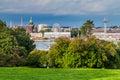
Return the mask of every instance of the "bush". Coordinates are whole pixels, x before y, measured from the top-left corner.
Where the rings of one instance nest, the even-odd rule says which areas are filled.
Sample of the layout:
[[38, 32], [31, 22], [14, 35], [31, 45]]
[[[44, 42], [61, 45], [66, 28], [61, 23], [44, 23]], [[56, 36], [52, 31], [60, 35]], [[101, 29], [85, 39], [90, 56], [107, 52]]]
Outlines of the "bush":
[[34, 51], [30, 52], [29, 56], [28, 54], [27, 63], [25, 63], [29, 66], [34, 67], [46, 67], [47, 65], [47, 61], [46, 56], [48, 52], [46, 51], [36, 50], [32, 50]]
[[21, 56], [20, 58], [17, 54], [10, 54], [4, 55], [6, 54], [0, 54], [0, 66], [3, 67], [9, 67], [22, 66], [24, 62], [24, 60]]

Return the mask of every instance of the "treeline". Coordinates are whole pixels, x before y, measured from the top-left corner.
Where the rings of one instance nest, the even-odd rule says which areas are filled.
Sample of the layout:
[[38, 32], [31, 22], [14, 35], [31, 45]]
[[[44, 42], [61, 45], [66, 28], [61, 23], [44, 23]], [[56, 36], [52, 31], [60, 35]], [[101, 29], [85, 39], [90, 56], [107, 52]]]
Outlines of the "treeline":
[[120, 68], [120, 43], [117, 44], [119, 45], [115, 45], [113, 42], [109, 42], [101, 40], [96, 39], [94, 36], [91, 36], [85, 39], [80, 38], [76, 38], [72, 40], [71, 40], [67, 38], [59, 38], [55, 40], [55, 44], [52, 45], [49, 51], [45, 51], [35, 50], [30, 53], [28, 57], [28, 61], [33, 61], [28, 64], [32, 66], [34, 66], [33, 65], [37, 67], [41, 67], [48, 66], [54, 68], [116, 68]]

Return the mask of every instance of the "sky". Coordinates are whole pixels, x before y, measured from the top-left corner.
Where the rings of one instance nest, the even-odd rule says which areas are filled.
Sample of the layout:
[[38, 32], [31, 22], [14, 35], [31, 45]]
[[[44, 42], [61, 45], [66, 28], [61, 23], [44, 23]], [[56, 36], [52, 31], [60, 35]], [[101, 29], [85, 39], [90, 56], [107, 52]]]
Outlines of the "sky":
[[[37, 25], [40, 21], [42, 23], [46, 23], [50, 25], [51, 25], [57, 22], [58, 22], [62, 25], [73, 26], [78, 26], [84, 23], [84, 21], [88, 19], [92, 19], [95, 20], [97, 26], [102, 26], [102, 19], [105, 17], [107, 17], [110, 22], [111, 22], [110, 25], [120, 25], [119, 23], [120, 19], [119, 20], [120, 10], [120, 4], [119, 6], [120, 0], [0, 0], [0, 18], [2, 18], [4, 20], [9, 21], [10, 19], [7, 18], [9, 18], [14, 21], [12, 22], [18, 23], [17, 20], [11, 18], [16, 18], [17, 17], [18, 19], [20, 15], [24, 16], [25, 20], [26, 21], [27, 19], [29, 23], [29, 18], [27, 17], [33, 16], [33, 19], [36, 21]], [[38, 18], [38, 17], [42, 17], [43, 18]], [[26, 23], [28, 22], [24, 22]]]

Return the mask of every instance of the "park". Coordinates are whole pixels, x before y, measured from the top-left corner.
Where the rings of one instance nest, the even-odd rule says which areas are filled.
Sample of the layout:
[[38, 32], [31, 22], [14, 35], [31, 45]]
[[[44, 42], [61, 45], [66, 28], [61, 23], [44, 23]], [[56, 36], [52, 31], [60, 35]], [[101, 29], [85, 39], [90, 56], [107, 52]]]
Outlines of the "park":
[[39, 50], [33, 49], [35, 48], [34, 41], [30, 39], [30, 35], [24, 30], [24, 28], [13, 29], [6, 27], [6, 25], [4, 22], [0, 21], [0, 28], [1, 26], [0, 33], [0, 43], [1, 41], [0, 48], [0, 80], [118, 80], [120, 79], [119, 74], [120, 76], [120, 44], [119, 42], [117, 46], [112, 42], [105, 41], [97, 39], [93, 36], [91, 36], [87, 33], [85, 34], [87, 38], [83, 38], [77, 37], [71, 40], [71, 39], [64, 37], [57, 38], [55, 41], [55, 44], [51, 45], [51, 46], [50, 50], [46, 51]]
[[20, 67], [1, 67], [0, 70], [0, 80], [120, 80], [120, 70], [114, 69], [115, 70], [111, 69], [98, 69], [82, 68], [69, 69], [53, 68], [48, 69], [44, 68], [36, 68]]

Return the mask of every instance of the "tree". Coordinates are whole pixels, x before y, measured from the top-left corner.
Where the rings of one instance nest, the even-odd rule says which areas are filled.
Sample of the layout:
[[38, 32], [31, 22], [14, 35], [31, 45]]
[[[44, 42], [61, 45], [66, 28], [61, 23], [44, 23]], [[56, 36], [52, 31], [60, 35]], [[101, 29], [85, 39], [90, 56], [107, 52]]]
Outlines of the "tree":
[[91, 31], [94, 26], [94, 24], [92, 20], [87, 20], [82, 26], [80, 29], [81, 31], [82, 36], [88, 37], [91, 33]]
[[72, 29], [71, 32], [71, 37], [77, 37], [78, 36], [79, 38], [81, 33], [80, 30], [76, 29]]
[[10, 32], [9, 28], [7, 28], [5, 23], [0, 20], [0, 29], [1, 27], [0, 32], [0, 57], [1, 55], [0, 60], [0, 66], [17, 66], [21, 64], [22, 63], [22, 59], [23, 58], [19, 57], [18, 52], [16, 52], [16, 49], [18, 49], [18, 43], [16, 39], [13, 35], [10, 34]]
[[90, 36], [85, 39], [77, 38], [72, 40], [69, 45], [67, 52], [64, 54], [63, 61], [63, 67], [77, 68], [81, 67], [96, 68], [119, 68], [120, 66], [120, 57], [116, 51], [116, 46], [111, 42], [109, 42], [101, 40], [96, 39], [94, 36]]
[[31, 52], [30, 53], [28, 56], [27, 60], [27, 64], [28, 66], [37, 67], [46, 67], [47, 65], [47, 60], [46, 56], [48, 52], [46, 51], [36, 50], [34, 50]]
[[61, 37], [59, 38], [58, 38], [55, 40], [55, 44], [52, 45], [49, 51], [47, 57], [48, 55], [48, 59], [50, 62], [51, 67], [62, 67], [63, 65], [62, 66], [63, 60], [62, 59], [64, 54], [65, 54], [70, 42], [69, 38]]
[[12, 53], [14, 48], [17, 46], [18, 46], [18, 44], [16, 38], [14, 36], [10, 35], [9, 29], [7, 28], [5, 23], [0, 20], [0, 53], [5, 54], [11, 54]]
[[[35, 44], [34, 44], [34, 41], [30, 39], [30, 36], [29, 33], [26, 33], [26, 30], [24, 28], [11, 29], [11, 35], [13, 35], [17, 39], [18, 45], [20, 47], [20, 49], [22, 49], [22, 50], [25, 49], [24, 51], [26, 52], [27, 51], [26, 55], [27, 54], [32, 51], [32, 50], [35, 49]], [[25, 50], [26, 50], [26, 51]]]
[[67, 68], [77, 68], [81, 66], [81, 56], [80, 52], [81, 54], [84, 50], [84, 40], [79, 38], [76, 38], [72, 40], [71, 41], [68, 47], [67, 51], [64, 55], [63, 60], [63, 66]]

